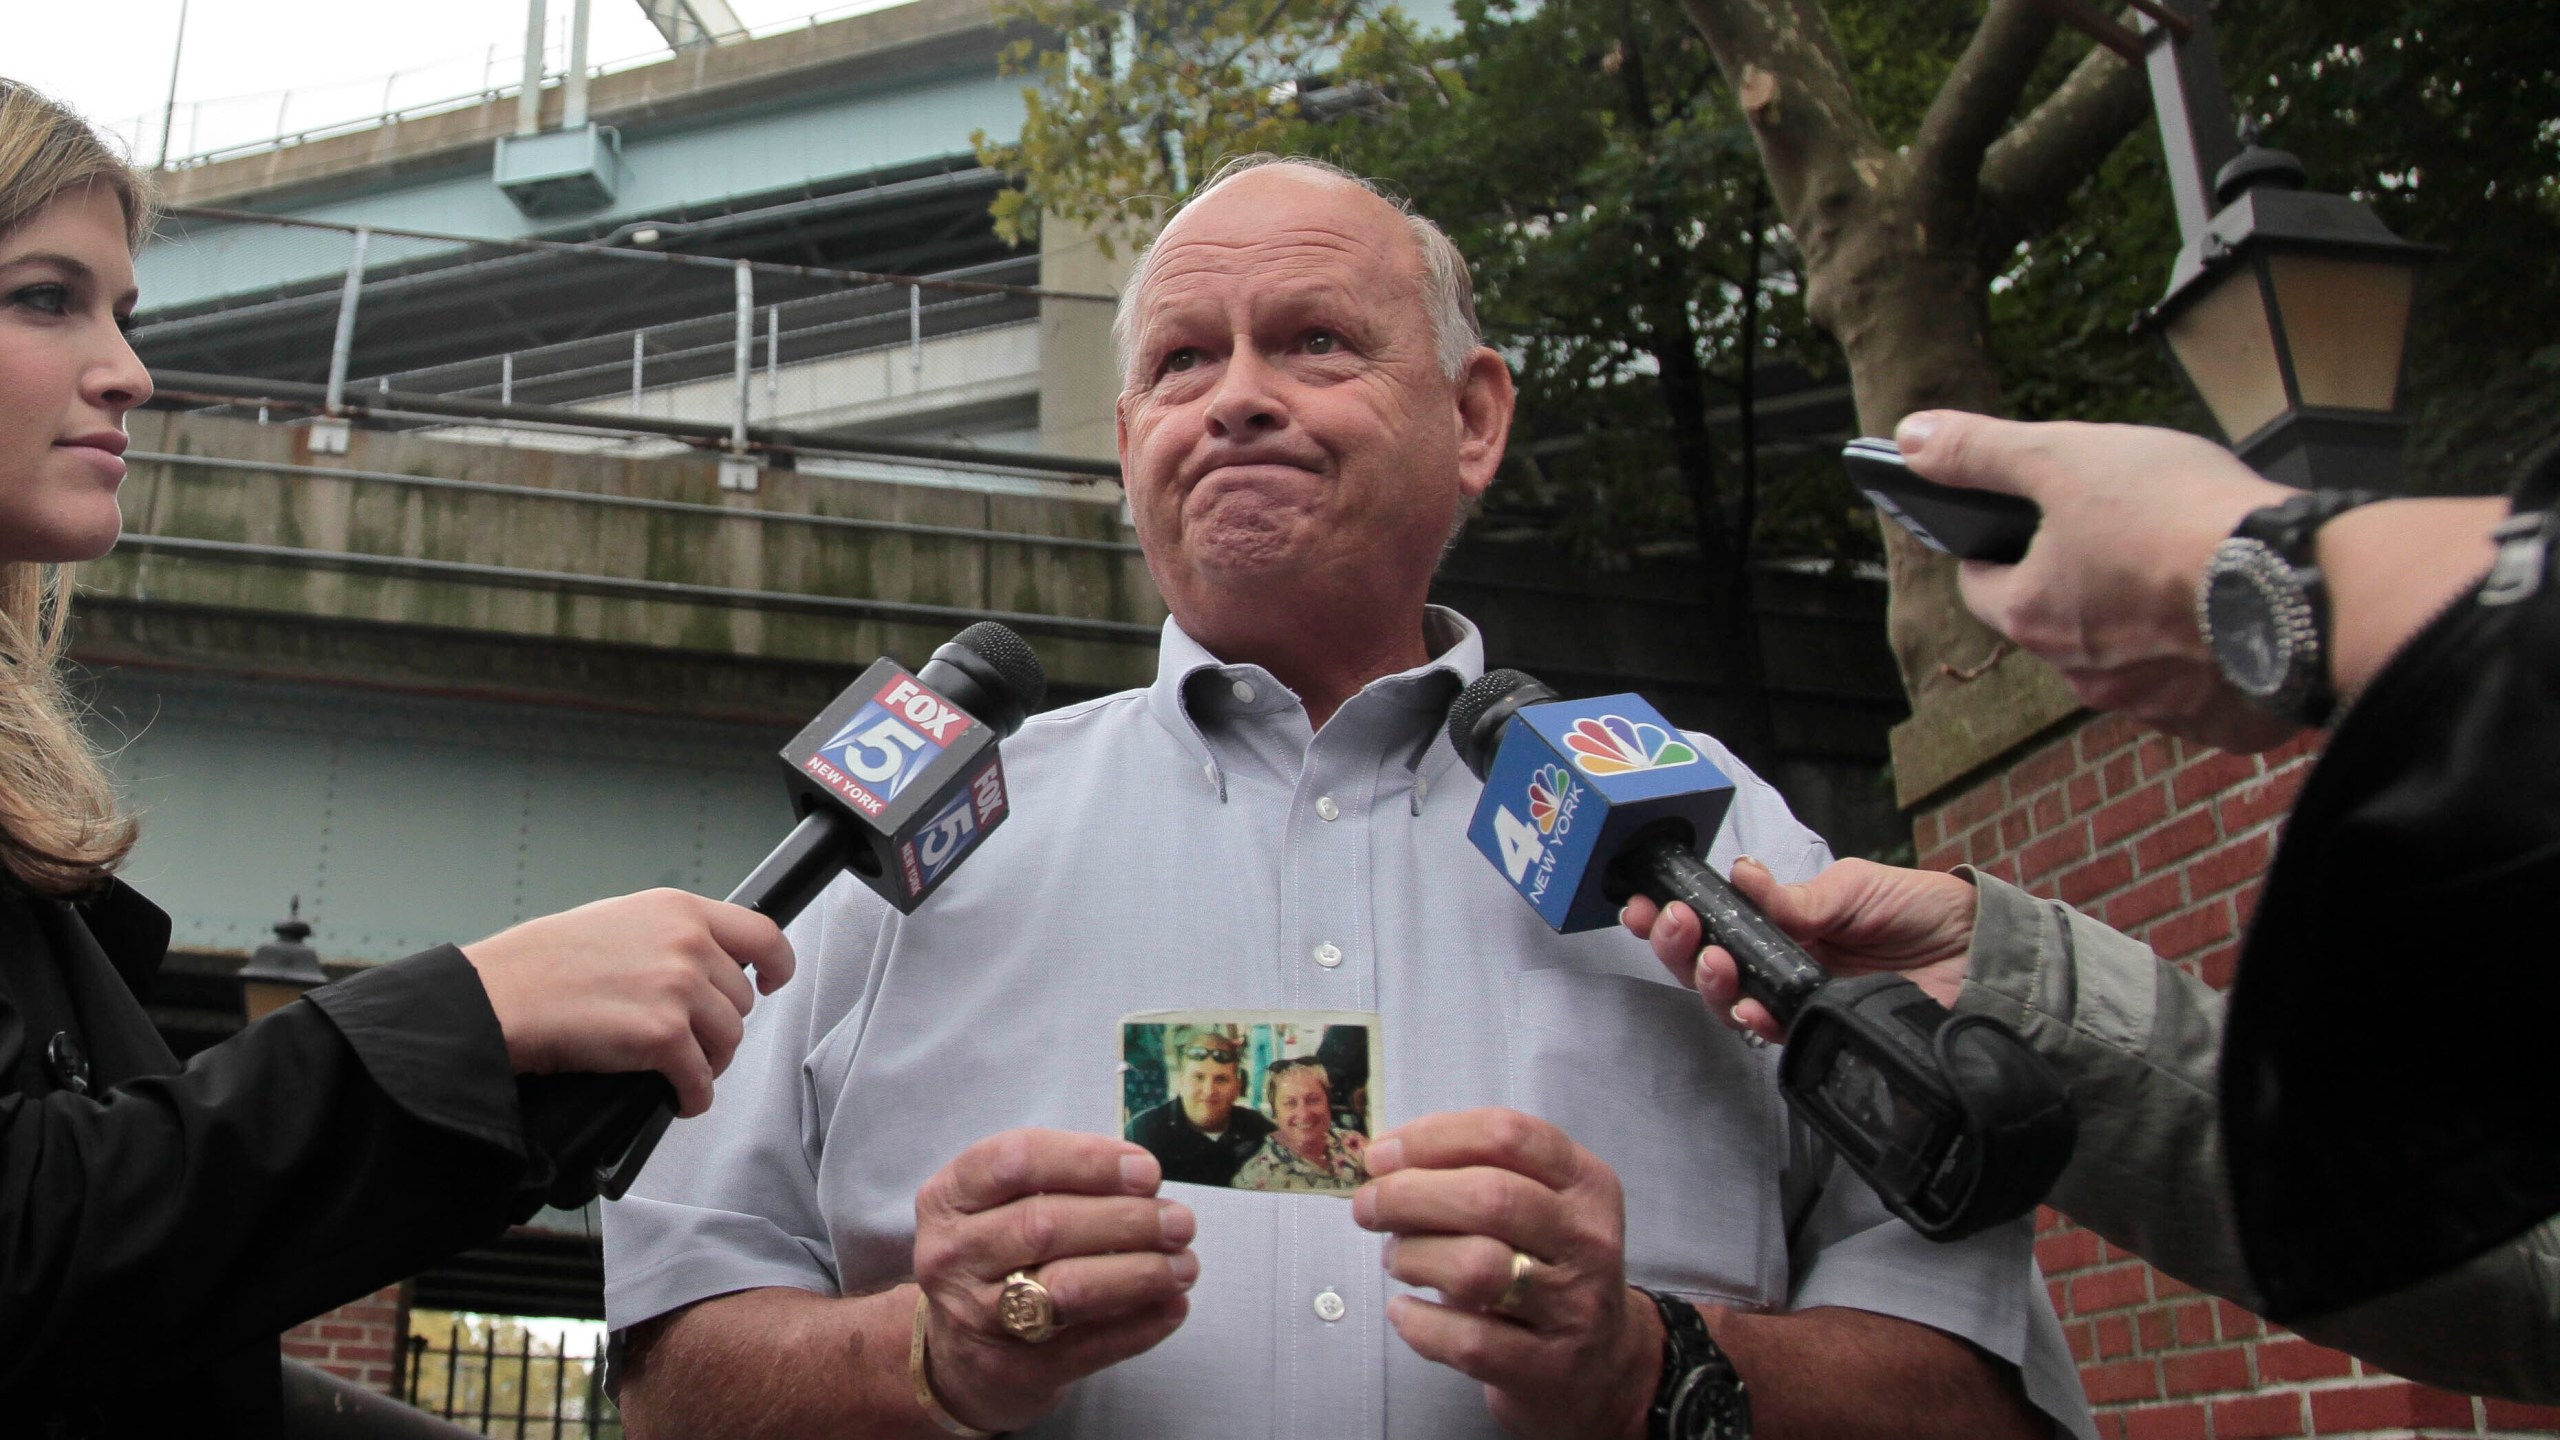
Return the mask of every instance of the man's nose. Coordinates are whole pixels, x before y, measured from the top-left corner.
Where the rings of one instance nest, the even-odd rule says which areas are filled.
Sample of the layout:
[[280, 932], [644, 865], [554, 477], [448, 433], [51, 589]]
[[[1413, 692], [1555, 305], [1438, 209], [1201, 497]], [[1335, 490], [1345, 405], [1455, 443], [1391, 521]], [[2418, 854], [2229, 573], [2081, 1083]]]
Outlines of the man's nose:
[[1280, 375], [1250, 345], [1239, 345], [1223, 370], [1206, 415], [1212, 436], [1239, 441], [1286, 428], [1291, 417], [1280, 391]]

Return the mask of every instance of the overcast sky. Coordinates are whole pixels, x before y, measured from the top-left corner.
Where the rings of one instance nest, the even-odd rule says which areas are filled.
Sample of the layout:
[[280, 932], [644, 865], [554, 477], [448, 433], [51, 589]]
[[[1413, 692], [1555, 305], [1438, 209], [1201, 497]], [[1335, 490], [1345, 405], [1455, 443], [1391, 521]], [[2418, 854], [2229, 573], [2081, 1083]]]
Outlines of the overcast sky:
[[[281, 131], [376, 115], [386, 108], [424, 103], [510, 82], [520, 72], [529, 5], [523, 0], [187, 0], [186, 38], [177, 81], [174, 155], [267, 138]], [[36, 85], [123, 138], [145, 165], [156, 159], [182, 0], [0, 0], [0, 76]], [[593, 0], [590, 61], [604, 65], [668, 53], [634, 0]], [[760, 30], [818, 13], [831, 18], [895, 0], [729, 0], [742, 22]], [[548, 0], [549, 57], [555, 71], [565, 60], [571, 0]]]

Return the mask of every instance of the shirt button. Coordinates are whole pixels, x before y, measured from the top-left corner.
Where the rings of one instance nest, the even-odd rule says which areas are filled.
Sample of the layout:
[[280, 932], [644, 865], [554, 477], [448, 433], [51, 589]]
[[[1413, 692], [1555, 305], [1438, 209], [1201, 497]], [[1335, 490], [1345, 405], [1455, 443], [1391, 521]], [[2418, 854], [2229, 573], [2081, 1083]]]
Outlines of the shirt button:
[[1339, 818], [1340, 808], [1330, 796], [1321, 796], [1315, 803], [1316, 812], [1322, 820], [1330, 822]]
[[1342, 963], [1343, 953], [1339, 948], [1330, 942], [1318, 944], [1314, 949], [1313, 957], [1319, 965], [1328, 969], [1337, 967]]
[[1431, 782], [1426, 778], [1417, 778], [1415, 786], [1416, 799], [1421, 800], [1427, 800]]
[[1313, 1310], [1320, 1320], [1328, 1323], [1339, 1322], [1347, 1312], [1346, 1303], [1338, 1293], [1331, 1289], [1326, 1289], [1317, 1293], [1313, 1301]]
[[1250, 682], [1240, 679], [1233, 682], [1231, 686], [1231, 693], [1237, 701], [1248, 704], [1254, 701], [1257, 693], [1256, 689]]

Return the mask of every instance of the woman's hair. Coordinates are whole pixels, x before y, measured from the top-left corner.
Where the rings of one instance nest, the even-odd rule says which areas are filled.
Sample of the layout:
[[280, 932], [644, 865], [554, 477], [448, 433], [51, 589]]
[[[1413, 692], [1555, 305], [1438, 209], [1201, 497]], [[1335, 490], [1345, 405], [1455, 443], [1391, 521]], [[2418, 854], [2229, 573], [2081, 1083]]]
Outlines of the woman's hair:
[[[136, 835], [98, 755], [76, 722], [76, 708], [56, 667], [66, 636], [72, 586], [69, 567], [0, 563], [0, 867], [7, 881], [36, 894], [67, 896], [96, 888], [128, 854]], [[128, 244], [138, 247], [155, 218], [151, 184], [76, 114], [22, 84], [0, 78], [0, 238], [28, 223], [59, 195], [84, 186], [102, 186], [118, 198], [126, 214]]]
[[1266, 1111], [1276, 1115], [1279, 1101], [1278, 1092], [1280, 1081], [1287, 1076], [1311, 1071], [1325, 1093], [1329, 1104], [1331, 1097], [1331, 1082], [1329, 1073], [1319, 1059], [1309, 1056], [1281, 1060], [1274, 1063], [1266, 1073], [1264, 1081], [1264, 1103]]

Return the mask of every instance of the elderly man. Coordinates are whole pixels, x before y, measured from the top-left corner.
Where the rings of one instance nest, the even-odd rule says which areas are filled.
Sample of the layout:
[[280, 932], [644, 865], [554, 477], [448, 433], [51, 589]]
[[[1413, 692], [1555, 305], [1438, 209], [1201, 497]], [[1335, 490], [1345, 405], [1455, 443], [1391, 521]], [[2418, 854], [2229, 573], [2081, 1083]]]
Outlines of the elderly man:
[[[1439, 232], [1344, 176], [1292, 162], [1226, 172], [1169, 223], [1124, 297], [1120, 444], [1138, 536], [1171, 612], [1154, 685], [1033, 718], [1006, 749], [1015, 821], [913, 918], [843, 883], [792, 934], [813, 975], [761, 1014], [710, 1117], [674, 1130], [636, 1192], [607, 1215], [608, 1319], [627, 1338], [624, 1410], [633, 1434], [1193, 1436], [1206, 1428], [1311, 1437], [2017, 1436], [2092, 1429], [2020, 1225], [1944, 1247], [1923, 1242], [1789, 1118], [1775, 1091], [1773, 1054], [1713, 1027], [1632, 936], [1549, 932], [1464, 838], [1477, 788], [1440, 734], [1447, 704], [1484, 663], [1474, 629], [1424, 598], [1453, 522], [1495, 476], [1513, 407], [1507, 369], [1477, 338], [1463, 264]], [[1215, 1188], [1160, 1195], [1157, 1161], [1117, 1135], [1118, 1017], [1142, 1009], [1374, 1011], [1383, 1033], [1369, 1183], [1344, 1202]], [[1710, 857], [1724, 867], [1746, 849], [1793, 881], [1829, 859], [1766, 785], [1701, 736], [1738, 791]]]
[[1159, 1161], [1163, 1180], [1215, 1186], [1231, 1184], [1241, 1166], [1259, 1151], [1274, 1128], [1273, 1120], [1256, 1109], [1235, 1105], [1245, 1087], [1240, 1050], [1236, 1038], [1218, 1031], [1191, 1034], [1178, 1049], [1175, 1095], [1132, 1118], [1125, 1137], [1147, 1149]]

